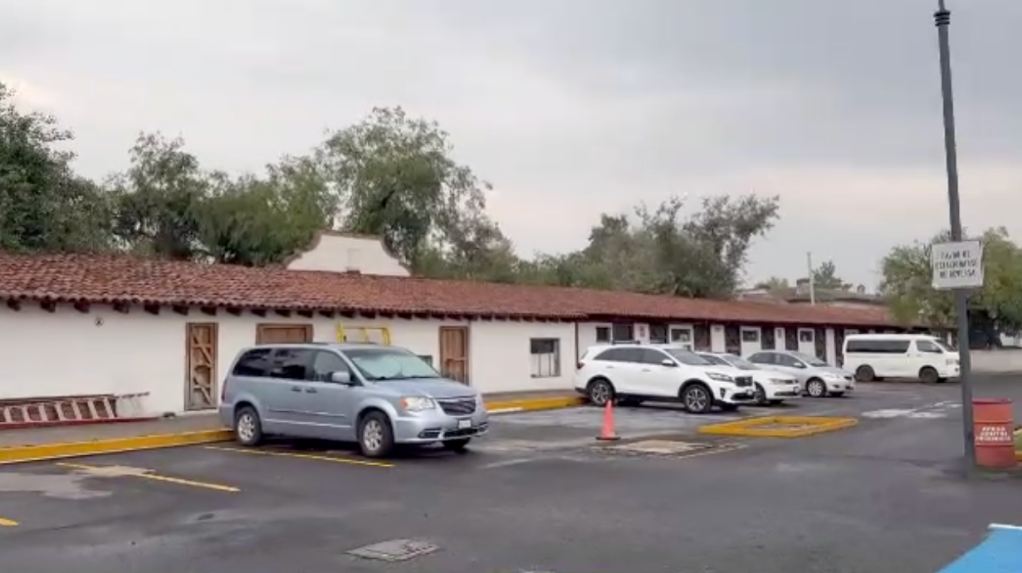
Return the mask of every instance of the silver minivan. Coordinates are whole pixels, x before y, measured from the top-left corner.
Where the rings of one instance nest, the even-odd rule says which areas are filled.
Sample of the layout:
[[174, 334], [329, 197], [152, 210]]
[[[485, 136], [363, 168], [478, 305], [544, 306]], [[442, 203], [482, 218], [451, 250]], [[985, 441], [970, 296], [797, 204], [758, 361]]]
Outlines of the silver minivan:
[[372, 344], [299, 343], [295, 344], [270, 344], [251, 347], [240, 352], [223, 384], [219, 414], [224, 424], [233, 428], [237, 441], [246, 446], [256, 446], [268, 435], [357, 442], [366, 457], [385, 457], [399, 444], [424, 445], [438, 443], [451, 450], [462, 451], [472, 439], [488, 432], [488, 415], [480, 393], [462, 384], [446, 379], [420, 357], [402, 348]]

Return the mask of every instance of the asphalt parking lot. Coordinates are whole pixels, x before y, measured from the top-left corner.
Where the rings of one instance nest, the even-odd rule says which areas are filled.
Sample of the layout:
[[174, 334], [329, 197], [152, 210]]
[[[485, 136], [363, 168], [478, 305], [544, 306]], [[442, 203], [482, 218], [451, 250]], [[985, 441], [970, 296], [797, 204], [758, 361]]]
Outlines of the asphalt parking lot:
[[[933, 573], [979, 541], [990, 522], [1018, 524], [1022, 515], [1021, 481], [1014, 477], [965, 478], [961, 465], [960, 410], [956, 385], [872, 384], [848, 398], [803, 401], [781, 412], [802, 415], [856, 415], [862, 420], [856, 428], [798, 440], [709, 438], [694, 433], [699, 424], [738, 418], [734, 415], [691, 416], [668, 406], [617, 409], [618, 450], [601, 449], [594, 439], [603, 414], [593, 407], [495, 416], [493, 433], [467, 453], [409, 452], [383, 462], [368, 461], [337, 444], [280, 442], [252, 451], [225, 444], [112, 455], [0, 469], [0, 558], [6, 571], [49, 573], [73, 567], [76, 573], [298, 572], [526, 572], [583, 573], [607, 571], [724, 573], [728, 572]], [[422, 553], [403, 562], [387, 562], [348, 554], [359, 547], [395, 540], [411, 540], [393, 547]], [[1022, 380], [981, 379], [976, 394], [1022, 398]], [[777, 409], [750, 409], [740, 415], [764, 415]]]

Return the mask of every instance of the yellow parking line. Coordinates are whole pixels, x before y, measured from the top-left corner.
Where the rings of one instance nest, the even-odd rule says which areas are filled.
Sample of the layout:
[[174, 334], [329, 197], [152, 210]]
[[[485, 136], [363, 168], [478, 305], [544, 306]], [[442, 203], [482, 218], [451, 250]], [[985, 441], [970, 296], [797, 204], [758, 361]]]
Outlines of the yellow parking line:
[[11, 520], [4, 518], [0, 517], [0, 527], [14, 527], [19, 525], [18, 521]]
[[[135, 477], [167, 483], [203, 488], [217, 491], [233, 493], [240, 492], [240, 489], [235, 487], [211, 483], [164, 476], [152, 473], [150, 470], [144, 470], [146, 473], [131, 473], [123, 474], [124, 477]], [[88, 471], [104, 470], [104, 466], [95, 466], [82, 464], [66, 463], [57, 463], [57, 466]]]
[[234, 452], [247, 454], [305, 459], [371, 467], [390, 468], [394, 467], [394, 464], [382, 462], [374, 462], [331, 456], [282, 452], [252, 449], [233, 448], [229, 447], [206, 446], [205, 449], [212, 450]]

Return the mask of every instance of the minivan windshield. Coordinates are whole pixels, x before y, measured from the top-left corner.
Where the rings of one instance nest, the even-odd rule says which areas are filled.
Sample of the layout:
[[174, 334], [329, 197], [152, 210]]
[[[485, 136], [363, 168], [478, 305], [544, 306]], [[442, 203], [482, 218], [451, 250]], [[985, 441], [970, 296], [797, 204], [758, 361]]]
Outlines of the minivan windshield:
[[953, 353], [958, 351], [950, 345], [943, 341], [939, 339], [933, 339], [932, 341], [939, 347], [943, 350], [948, 353]]
[[404, 380], [433, 380], [441, 378], [440, 374], [422, 359], [412, 353], [395, 349], [369, 348], [365, 349], [351, 349], [343, 351], [365, 379], [371, 381]]
[[810, 366], [815, 367], [826, 367], [830, 365], [828, 363], [814, 356], [798, 352], [792, 352], [791, 354], [798, 358]]
[[665, 349], [668, 354], [683, 364], [695, 366], [712, 366], [711, 362], [691, 351], [679, 348], [668, 348], [670, 349]]

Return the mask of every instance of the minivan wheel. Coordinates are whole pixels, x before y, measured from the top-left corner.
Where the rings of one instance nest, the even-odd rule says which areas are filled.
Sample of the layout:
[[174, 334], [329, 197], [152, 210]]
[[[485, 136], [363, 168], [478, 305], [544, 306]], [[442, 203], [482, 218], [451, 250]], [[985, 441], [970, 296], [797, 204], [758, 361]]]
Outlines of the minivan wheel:
[[248, 447], [253, 447], [258, 445], [262, 441], [263, 436], [260, 417], [254, 408], [249, 406], [244, 406], [236, 412], [234, 423], [234, 432], [236, 440], [242, 445]]
[[930, 367], [925, 367], [920, 370], [919, 376], [921, 381], [927, 384], [936, 384], [939, 380], [939, 374], [934, 368]]
[[875, 372], [869, 365], [864, 365], [857, 368], [855, 375], [857, 382], [872, 382], [875, 378]]
[[598, 379], [591, 382], [588, 387], [588, 397], [590, 402], [594, 405], [600, 407], [605, 406], [610, 401], [614, 399], [614, 389], [610, 382], [604, 379]]
[[364, 456], [371, 458], [378, 458], [387, 456], [392, 450], [394, 446], [394, 440], [393, 431], [389, 420], [383, 412], [373, 411], [364, 416], [359, 425], [358, 438], [361, 451]]
[[680, 397], [685, 409], [692, 413], [701, 414], [709, 413], [713, 405], [713, 400], [709, 388], [700, 383], [693, 383], [683, 389]]
[[818, 398], [826, 396], [827, 390], [825, 383], [822, 380], [813, 378], [807, 382], [806, 389], [809, 396]]

